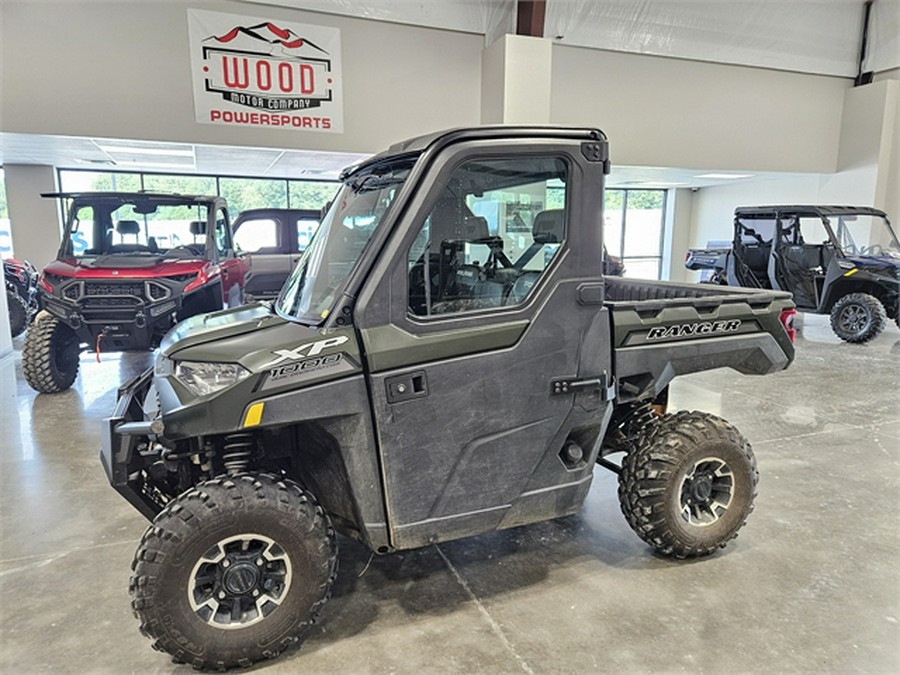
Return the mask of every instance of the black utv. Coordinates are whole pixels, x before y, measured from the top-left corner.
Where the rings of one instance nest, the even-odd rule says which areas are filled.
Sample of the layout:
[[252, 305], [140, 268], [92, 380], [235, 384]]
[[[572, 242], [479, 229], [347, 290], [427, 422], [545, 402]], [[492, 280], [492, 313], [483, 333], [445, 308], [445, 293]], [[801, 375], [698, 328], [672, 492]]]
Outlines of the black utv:
[[709, 283], [790, 291], [799, 310], [830, 315], [832, 328], [837, 336], [848, 342], [866, 342], [882, 332], [888, 318], [900, 323], [898, 312], [898, 292], [900, 288], [900, 244], [885, 213], [875, 208], [844, 206], [742, 206], [735, 211], [733, 244], [731, 249], [690, 249], [686, 257], [686, 266], [692, 270], [713, 270]]
[[[136, 552], [131, 587], [134, 610], [157, 647], [196, 667], [228, 668], [278, 655], [316, 619], [335, 577], [336, 530], [382, 554], [572, 514], [581, 509], [598, 463], [619, 473], [620, 506], [634, 531], [660, 553], [678, 558], [708, 556], [734, 538], [751, 511], [757, 483], [757, 467], [748, 442], [726, 421], [701, 412], [679, 412], [658, 418], [652, 412], [676, 375], [725, 366], [757, 376], [786, 368], [793, 358], [793, 306], [788, 293], [604, 277], [601, 273], [604, 175], [609, 171], [607, 139], [596, 129], [482, 127], [411, 139], [343, 173], [343, 186], [276, 301], [192, 317], [164, 337], [154, 367], [122, 386], [114, 415], [105, 422], [102, 462], [113, 487], [151, 522]], [[507, 209], [525, 203], [540, 209], [527, 231], [508, 227]]]

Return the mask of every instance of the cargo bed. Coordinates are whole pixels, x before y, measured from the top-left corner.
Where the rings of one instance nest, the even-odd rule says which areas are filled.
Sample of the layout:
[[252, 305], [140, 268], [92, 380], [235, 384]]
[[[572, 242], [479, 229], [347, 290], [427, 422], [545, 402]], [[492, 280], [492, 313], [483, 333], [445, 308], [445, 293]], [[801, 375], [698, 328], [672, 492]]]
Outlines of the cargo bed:
[[610, 310], [614, 369], [621, 399], [638, 398], [658, 394], [677, 375], [728, 366], [744, 374], [767, 374], [784, 368], [793, 360], [794, 350], [788, 333], [794, 305], [788, 292], [605, 277], [605, 306]]

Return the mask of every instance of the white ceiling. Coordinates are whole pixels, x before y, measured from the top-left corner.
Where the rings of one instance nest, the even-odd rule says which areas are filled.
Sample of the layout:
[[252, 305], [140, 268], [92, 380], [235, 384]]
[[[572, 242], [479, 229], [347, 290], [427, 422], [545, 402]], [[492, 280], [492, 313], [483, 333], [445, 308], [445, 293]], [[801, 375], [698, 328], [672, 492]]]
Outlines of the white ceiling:
[[0, 133], [0, 159], [5, 164], [42, 164], [65, 168], [104, 171], [141, 171], [173, 173], [287, 177], [299, 179], [335, 179], [343, 168], [364, 158], [365, 154], [185, 144], [115, 139], [103, 139], [9, 133]]
[[[856, 74], [855, 57], [862, 17], [863, 0], [578, 0], [547, 0], [545, 33], [564, 44], [769, 67], [846, 76]], [[218, 146], [0, 133], [0, 163], [48, 164], [63, 168], [323, 179], [335, 179], [342, 168], [361, 160], [362, 154]], [[487, 41], [512, 30], [516, 0], [245, 0], [251, 2], [483, 34]], [[868, 69], [900, 68], [900, 0], [874, 0]], [[622, 187], [702, 187], [732, 182], [726, 179], [701, 177], [707, 172], [694, 169], [639, 167], [614, 167], [609, 184]]]
[[[140, 171], [158, 173], [246, 176], [330, 180], [336, 179], [342, 169], [367, 157], [363, 154], [151, 142], [116, 139], [100, 139], [7, 133], [0, 133], [0, 158], [3, 164], [43, 164], [60, 168], [99, 171]], [[725, 172], [737, 178], [709, 177], [708, 173], [721, 175], [720, 171], [664, 167], [614, 166], [608, 181], [609, 187], [652, 188], [695, 188], [726, 184], [755, 177], [781, 175], [777, 173], [755, 173]]]
[[[808, 73], [852, 77], [856, 75], [865, 0], [546, 0], [544, 35], [563, 44], [600, 49], [770, 68]], [[510, 0], [248, 0], [246, 2], [481, 34], [489, 44], [502, 34], [514, 31], [516, 2]], [[900, 66], [900, 0], [875, 0], [871, 10], [868, 56], [863, 69], [879, 72]]]

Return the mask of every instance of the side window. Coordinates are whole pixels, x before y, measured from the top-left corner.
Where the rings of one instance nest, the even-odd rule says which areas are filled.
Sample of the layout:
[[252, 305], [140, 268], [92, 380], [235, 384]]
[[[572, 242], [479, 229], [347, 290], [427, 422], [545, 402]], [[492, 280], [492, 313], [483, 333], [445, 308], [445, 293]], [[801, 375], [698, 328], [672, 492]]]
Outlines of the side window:
[[259, 254], [275, 254], [283, 252], [280, 247], [279, 226], [275, 220], [268, 218], [257, 218], [242, 221], [234, 234], [234, 239], [236, 247], [244, 252]]
[[568, 166], [565, 160], [555, 157], [520, 157], [471, 160], [455, 169], [431, 211], [424, 220], [407, 256], [409, 287], [408, 305], [410, 313], [416, 316], [445, 315], [520, 304], [526, 300], [556, 255], [566, 235], [566, 193]]
[[223, 209], [218, 209], [215, 228], [215, 244], [219, 257], [227, 257], [228, 253], [231, 248], [231, 239], [227, 215]]
[[313, 235], [318, 228], [319, 224], [318, 220], [306, 218], [301, 218], [297, 220], [297, 238], [298, 250], [302, 252], [309, 244]]

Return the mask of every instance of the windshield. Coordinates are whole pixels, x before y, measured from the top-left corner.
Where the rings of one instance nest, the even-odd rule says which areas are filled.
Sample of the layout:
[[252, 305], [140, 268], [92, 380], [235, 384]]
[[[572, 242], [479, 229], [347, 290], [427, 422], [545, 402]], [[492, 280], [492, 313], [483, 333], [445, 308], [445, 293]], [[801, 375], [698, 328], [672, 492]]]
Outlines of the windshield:
[[873, 215], [844, 215], [831, 217], [831, 224], [844, 255], [851, 256], [895, 256], [900, 257], [900, 245], [895, 234], [887, 220], [882, 217]]
[[356, 265], [376, 229], [380, 224], [412, 167], [413, 159], [386, 165], [379, 165], [351, 176], [339, 192], [279, 297], [276, 307], [281, 315], [308, 323], [319, 323], [327, 317], [351, 272]]
[[71, 210], [64, 245], [64, 255], [78, 258], [95, 257], [107, 255], [150, 256], [167, 255], [186, 257], [201, 255], [205, 250], [209, 207], [205, 204], [161, 204], [139, 199], [132, 200], [118, 199], [114, 201], [99, 200], [93, 203], [75, 203]]

